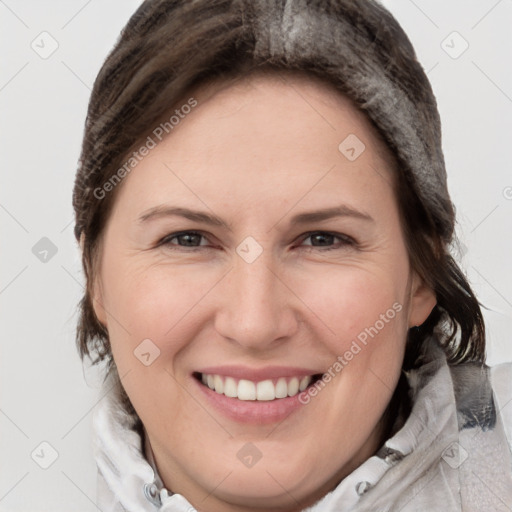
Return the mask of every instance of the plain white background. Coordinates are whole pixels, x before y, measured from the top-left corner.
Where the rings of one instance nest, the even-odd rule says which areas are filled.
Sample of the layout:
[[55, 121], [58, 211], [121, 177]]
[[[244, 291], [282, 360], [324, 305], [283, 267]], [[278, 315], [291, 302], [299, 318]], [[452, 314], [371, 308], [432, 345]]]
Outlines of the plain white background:
[[[100, 381], [93, 371], [84, 372], [75, 348], [76, 306], [84, 289], [78, 249], [73, 237], [72, 189], [89, 95], [95, 76], [124, 24], [140, 2], [133, 0], [55, 0], [43, 2], [32, 0], [0, 0], [0, 35], [3, 54], [0, 72], [1, 164], [0, 219], [2, 230], [0, 277], [1, 338], [0, 469], [0, 511], [39, 512], [94, 511], [96, 473], [91, 451], [91, 412], [101, 397], [97, 388]], [[443, 142], [451, 194], [458, 211], [458, 232], [462, 241], [461, 263], [485, 309], [489, 337], [488, 360], [490, 365], [512, 359], [512, 274], [509, 269], [512, 246], [512, 180], [510, 147], [512, 139], [512, 37], [512, 0], [389, 0], [385, 2], [409, 35], [436, 93], [443, 125]], [[49, 251], [46, 263], [37, 258], [39, 245]], [[42, 53], [58, 45], [54, 53], [44, 60], [30, 45]], [[40, 467], [56, 458], [48, 470]]]

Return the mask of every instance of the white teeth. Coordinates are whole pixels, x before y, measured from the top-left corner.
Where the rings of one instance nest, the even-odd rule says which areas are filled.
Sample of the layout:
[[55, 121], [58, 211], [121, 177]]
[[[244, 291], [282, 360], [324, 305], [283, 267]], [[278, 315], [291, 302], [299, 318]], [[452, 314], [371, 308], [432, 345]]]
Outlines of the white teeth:
[[217, 393], [222, 394], [224, 389], [224, 385], [223, 380], [219, 375], [215, 375], [214, 378], [214, 388]]
[[244, 401], [250, 400], [267, 401], [289, 397], [292, 397], [305, 390], [312, 381], [312, 376], [305, 376], [299, 379], [298, 377], [286, 378], [282, 377], [277, 380], [275, 385], [273, 380], [268, 379], [257, 383], [246, 379], [241, 379], [237, 382], [234, 378], [208, 374], [201, 374], [201, 381], [211, 389], [220, 394], [233, 398], [237, 398]]
[[256, 388], [257, 400], [267, 401], [276, 399], [275, 392], [275, 387], [271, 380], [266, 380], [257, 383]]
[[293, 396], [297, 394], [299, 390], [299, 380], [297, 377], [293, 377], [288, 384], [288, 396]]
[[256, 386], [252, 381], [241, 379], [238, 384], [238, 391], [237, 395], [240, 400], [256, 400]]
[[229, 397], [233, 397], [233, 398], [237, 397], [237, 391], [238, 393], [236, 381], [232, 378], [228, 376], [225, 380], [224, 385], [224, 394]]
[[311, 377], [307, 376], [304, 376], [300, 381], [299, 386], [299, 390], [300, 392], [304, 391], [311, 381]]
[[288, 396], [288, 385], [285, 378], [279, 378], [277, 382], [275, 390], [275, 394], [276, 398], [284, 398]]

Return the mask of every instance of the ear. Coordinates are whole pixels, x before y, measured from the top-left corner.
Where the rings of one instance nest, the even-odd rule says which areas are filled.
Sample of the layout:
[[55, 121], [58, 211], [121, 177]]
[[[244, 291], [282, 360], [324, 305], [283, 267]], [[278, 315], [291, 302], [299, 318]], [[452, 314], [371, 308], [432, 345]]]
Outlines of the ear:
[[[89, 268], [88, 274], [92, 276], [93, 282], [87, 284], [89, 294], [94, 312], [99, 322], [106, 328], [106, 312], [103, 306], [103, 294], [100, 279], [98, 272], [92, 273], [88, 262], [85, 263]], [[82, 230], [79, 242], [81, 253], [83, 254], [85, 243], [85, 234]]]
[[107, 321], [106, 312], [103, 305], [103, 294], [100, 280], [98, 275], [94, 275], [94, 280], [90, 288], [90, 293], [93, 309], [96, 316], [99, 322], [106, 328], [107, 326]]
[[436, 297], [434, 292], [423, 280], [416, 272], [413, 272], [411, 289], [409, 319], [409, 327], [418, 326], [424, 323], [437, 303]]

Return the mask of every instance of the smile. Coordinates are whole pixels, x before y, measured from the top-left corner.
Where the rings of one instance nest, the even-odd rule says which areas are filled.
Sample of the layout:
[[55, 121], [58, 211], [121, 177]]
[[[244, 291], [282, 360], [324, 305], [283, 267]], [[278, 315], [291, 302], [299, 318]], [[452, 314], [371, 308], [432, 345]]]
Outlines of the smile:
[[244, 401], [271, 401], [277, 399], [282, 399], [288, 397], [294, 397], [320, 378], [321, 374], [310, 375], [299, 377], [296, 376], [262, 380], [256, 382], [251, 380], [228, 377], [217, 374], [196, 373], [195, 376], [206, 386], [217, 393], [222, 395]]

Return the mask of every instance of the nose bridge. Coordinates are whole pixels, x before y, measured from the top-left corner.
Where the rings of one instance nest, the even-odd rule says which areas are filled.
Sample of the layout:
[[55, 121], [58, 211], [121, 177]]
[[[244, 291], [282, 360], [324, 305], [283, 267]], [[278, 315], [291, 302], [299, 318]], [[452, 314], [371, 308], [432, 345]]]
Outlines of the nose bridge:
[[278, 272], [272, 258], [271, 250], [267, 249], [261, 252], [257, 258], [252, 261], [237, 254], [233, 263], [233, 267], [224, 286], [222, 305], [218, 312], [217, 329], [220, 334], [237, 342], [242, 345], [257, 347], [262, 347], [293, 333], [296, 324], [288, 290], [276, 276]]

